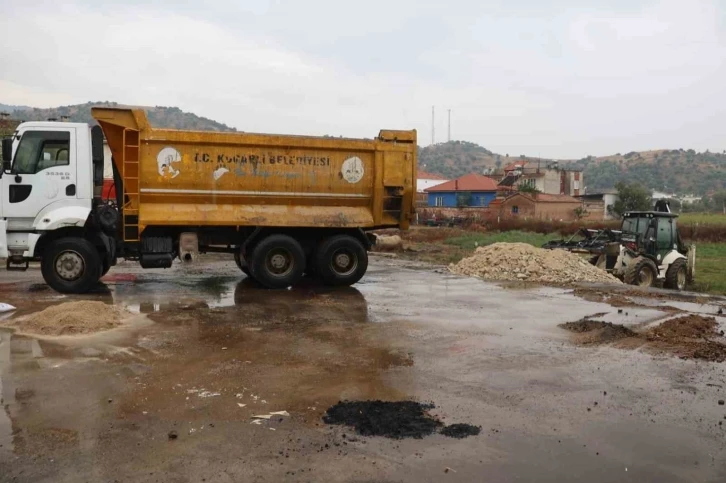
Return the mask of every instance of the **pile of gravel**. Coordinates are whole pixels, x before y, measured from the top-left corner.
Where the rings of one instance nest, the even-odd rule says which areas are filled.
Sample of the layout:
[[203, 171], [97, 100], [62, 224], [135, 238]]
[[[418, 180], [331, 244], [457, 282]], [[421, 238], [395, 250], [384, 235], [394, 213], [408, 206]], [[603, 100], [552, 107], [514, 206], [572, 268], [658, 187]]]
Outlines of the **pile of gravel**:
[[462, 275], [481, 277], [486, 279], [510, 281], [528, 281], [542, 283], [568, 283], [581, 282], [604, 283], [621, 283], [617, 278], [589, 263], [579, 255], [563, 250], [550, 250], [539, 248], [523, 243], [496, 243], [491, 245], [477, 248], [474, 254], [449, 267], [451, 272]]

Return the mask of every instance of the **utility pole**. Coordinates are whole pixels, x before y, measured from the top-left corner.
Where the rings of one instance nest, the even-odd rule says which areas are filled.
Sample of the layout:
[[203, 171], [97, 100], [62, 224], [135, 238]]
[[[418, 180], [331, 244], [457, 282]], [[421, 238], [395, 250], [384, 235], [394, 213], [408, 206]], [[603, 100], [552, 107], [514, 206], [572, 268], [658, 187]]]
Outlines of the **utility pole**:
[[431, 140], [432, 145], [435, 144], [435, 106], [432, 106], [432, 121], [431, 130], [432, 142]]
[[448, 109], [448, 142], [451, 142], [451, 109]]

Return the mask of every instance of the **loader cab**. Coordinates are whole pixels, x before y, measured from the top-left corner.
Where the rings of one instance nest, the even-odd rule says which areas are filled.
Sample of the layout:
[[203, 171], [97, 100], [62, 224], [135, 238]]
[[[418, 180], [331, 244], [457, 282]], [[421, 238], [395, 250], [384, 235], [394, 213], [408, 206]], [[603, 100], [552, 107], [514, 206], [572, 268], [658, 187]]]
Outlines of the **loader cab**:
[[659, 263], [673, 250], [680, 251], [680, 241], [677, 228], [677, 215], [664, 212], [630, 212], [624, 214], [622, 225], [622, 240], [625, 246], [634, 252], [643, 254]]

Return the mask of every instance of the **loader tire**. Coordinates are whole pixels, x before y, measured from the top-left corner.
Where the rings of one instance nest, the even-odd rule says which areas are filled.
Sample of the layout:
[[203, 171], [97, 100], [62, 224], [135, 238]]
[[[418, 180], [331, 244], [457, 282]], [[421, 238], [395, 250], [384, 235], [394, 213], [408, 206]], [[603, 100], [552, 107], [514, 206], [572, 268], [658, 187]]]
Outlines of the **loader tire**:
[[235, 262], [239, 269], [248, 277], [252, 278], [249, 268], [247, 264], [246, 260], [244, 260], [239, 252], [235, 252], [234, 257]]
[[41, 272], [46, 283], [52, 288], [60, 293], [79, 294], [86, 293], [98, 283], [103, 268], [99, 253], [91, 242], [85, 239], [76, 237], [59, 238], [52, 242], [45, 248], [41, 262]]
[[266, 237], [256, 245], [249, 260], [249, 268], [253, 278], [266, 288], [275, 289], [287, 288], [298, 283], [302, 277], [306, 262], [304, 250], [295, 239], [287, 235], [276, 234]]
[[681, 291], [685, 289], [687, 281], [687, 263], [685, 259], [680, 258], [671, 263], [671, 264], [667, 270], [664, 284], [665, 288]]
[[645, 257], [641, 256], [633, 260], [626, 270], [623, 279], [626, 284], [644, 287], [650, 287], [654, 285], [657, 278], [657, 267], [653, 261]]
[[368, 263], [368, 254], [362, 243], [354, 237], [347, 235], [336, 235], [322, 241], [317, 250], [314, 264], [317, 274], [324, 284], [331, 286], [348, 286], [357, 283], [367, 271]]

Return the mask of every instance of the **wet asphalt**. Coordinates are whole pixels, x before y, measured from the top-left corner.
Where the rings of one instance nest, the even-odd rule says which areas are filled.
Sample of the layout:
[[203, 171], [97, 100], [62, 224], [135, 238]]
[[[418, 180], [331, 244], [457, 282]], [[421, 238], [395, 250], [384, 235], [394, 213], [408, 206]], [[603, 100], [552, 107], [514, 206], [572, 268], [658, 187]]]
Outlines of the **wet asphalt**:
[[[333, 290], [307, 283], [287, 291], [267, 291], [246, 280], [230, 259], [144, 272], [130, 263], [114, 267], [94, 294], [63, 297], [44, 286], [37, 268], [21, 273], [0, 271], [0, 300], [19, 307], [13, 318], [64, 301], [87, 299], [123, 306], [131, 313], [125, 327], [87, 336], [29, 337], [0, 328], [0, 482], [268, 482], [293, 481], [330, 482], [459, 481], [726, 482], [726, 406], [717, 404], [726, 397], [726, 364], [703, 362], [605, 346], [579, 347], [556, 325], [598, 313], [601, 319], [633, 326], [646, 325], [670, 316], [660, 298], [622, 312], [606, 303], [583, 300], [568, 289], [495, 285], [385, 258], [374, 258], [367, 276], [355, 287]], [[351, 429], [322, 423], [325, 409], [341, 400], [365, 399], [430, 401], [437, 407], [431, 412], [446, 424], [468, 423], [483, 427], [480, 435], [458, 440], [437, 434], [420, 439], [396, 440], [355, 435]], [[710, 314], [721, 302], [678, 301], [679, 309]], [[254, 416], [287, 411], [254, 425]]]

